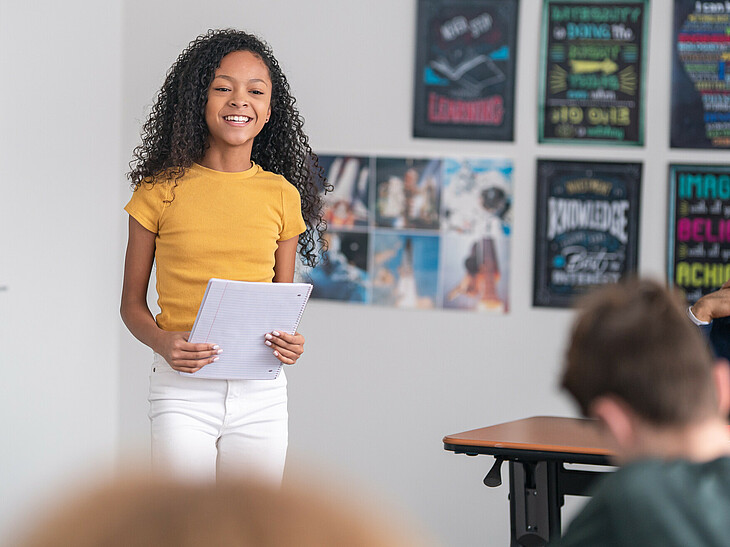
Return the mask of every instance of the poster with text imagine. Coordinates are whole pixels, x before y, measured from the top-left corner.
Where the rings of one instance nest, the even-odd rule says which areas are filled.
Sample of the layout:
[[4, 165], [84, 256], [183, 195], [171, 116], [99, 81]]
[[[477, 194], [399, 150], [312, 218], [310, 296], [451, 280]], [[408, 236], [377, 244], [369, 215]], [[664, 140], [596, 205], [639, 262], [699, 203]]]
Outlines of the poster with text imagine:
[[575, 298], [598, 286], [617, 282], [637, 270], [641, 176], [642, 166], [638, 163], [579, 162], [566, 161], [538, 160], [537, 173], [535, 257], [533, 302], [535, 306], [568, 307], [574, 303]]
[[518, 0], [418, 0], [416, 64], [413, 130], [414, 137], [508, 141], [513, 140], [515, 67], [517, 36]]
[[693, 303], [702, 296], [717, 289], [730, 278], [730, 166], [670, 165], [670, 198], [668, 254], [668, 281], [685, 291], [688, 302]]
[[633, 145], [644, 145], [644, 79], [648, 25], [647, 0], [626, 0], [619, 2], [604, 0], [577, 1], [573, 0], [545, 0], [543, 6], [543, 20], [538, 123], [539, 127], [539, 142]]
[[674, 25], [672, 87], [671, 146], [675, 148], [706, 148], [725, 149], [730, 148], [730, 2], [682, 0], [674, 0]]

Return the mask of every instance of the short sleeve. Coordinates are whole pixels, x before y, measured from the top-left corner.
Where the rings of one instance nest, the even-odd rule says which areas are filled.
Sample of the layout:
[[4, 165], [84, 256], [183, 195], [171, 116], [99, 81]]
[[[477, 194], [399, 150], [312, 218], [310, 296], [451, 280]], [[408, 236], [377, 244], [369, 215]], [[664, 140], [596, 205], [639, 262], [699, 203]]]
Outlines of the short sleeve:
[[152, 185], [144, 183], [134, 191], [130, 200], [124, 209], [147, 230], [154, 233], [159, 233], [160, 219], [165, 206], [166, 201], [168, 201], [167, 192], [167, 184], [159, 183]]
[[279, 241], [286, 240], [299, 235], [306, 230], [306, 225], [303, 219], [301, 211], [301, 199], [298, 190], [290, 183], [283, 181], [282, 198], [282, 209], [283, 213], [282, 228], [279, 237]]

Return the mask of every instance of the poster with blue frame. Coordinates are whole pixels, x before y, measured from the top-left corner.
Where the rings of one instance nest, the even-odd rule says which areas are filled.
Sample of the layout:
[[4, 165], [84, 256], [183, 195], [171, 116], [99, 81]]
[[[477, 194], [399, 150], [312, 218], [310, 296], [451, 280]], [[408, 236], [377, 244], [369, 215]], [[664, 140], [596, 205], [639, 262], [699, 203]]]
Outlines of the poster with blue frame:
[[414, 137], [507, 141], [513, 140], [516, 48], [517, 42], [518, 0], [418, 0], [416, 66], [414, 92], [413, 133]]
[[547, 160], [538, 160], [537, 171], [536, 218], [533, 305], [549, 307], [570, 307], [577, 297], [598, 286], [618, 282], [637, 271], [639, 231], [640, 194], [642, 165], [637, 163], [582, 162]]
[[647, 0], [625, 0], [618, 2], [607, 0], [544, 0], [538, 122], [538, 141], [544, 143], [644, 145], [644, 78], [649, 15]]
[[730, 278], [730, 165], [688, 165], [672, 164], [670, 168], [670, 184], [667, 269], [668, 281], [684, 291], [688, 303], [693, 303], [701, 297], [716, 290]]
[[674, 24], [672, 81], [671, 148], [730, 149], [730, 2], [700, 2], [692, 0], [674, 0]]

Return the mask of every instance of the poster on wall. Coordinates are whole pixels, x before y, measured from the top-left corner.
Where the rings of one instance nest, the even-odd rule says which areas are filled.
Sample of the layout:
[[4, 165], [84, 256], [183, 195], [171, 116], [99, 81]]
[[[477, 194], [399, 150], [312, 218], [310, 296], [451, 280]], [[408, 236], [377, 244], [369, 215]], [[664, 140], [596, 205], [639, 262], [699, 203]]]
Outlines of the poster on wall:
[[670, 189], [668, 243], [668, 281], [684, 291], [689, 303], [693, 303], [702, 296], [717, 289], [730, 278], [730, 165], [722, 166], [670, 165]]
[[515, 67], [517, 36], [518, 0], [418, 0], [416, 67], [414, 91], [413, 133], [415, 137], [506, 141], [513, 141]]
[[637, 271], [641, 175], [642, 167], [640, 163], [577, 162], [567, 161], [538, 160], [537, 172], [536, 221], [533, 304], [537, 306], [558, 307], [571, 307], [576, 297], [597, 286], [616, 282]]
[[353, 229], [359, 227], [367, 227], [371, 214], [369, 206], [370, 159], [366, 157], [346, 156], [319, 156], [319, 163], [327, 180], [333, 187], [333, 191], [324, 195], [324, 218], [330, 228], [339, 229]]
[[437, 307], [438, 279], [438, 261], [440, 240], [438, 235], [426, 235], [379, 230], [373, 234], [373, 304], [401, 308], [413, 308], [428, 309]]
[[311, 283], [313, 287], [311, 298], [334, 300], [352, 303], [368, 303], [370, 299], [370, 276], [368, 268], [368, 257], [370, 238], [368, 233], [349, 231], [332, 230], [328, 229], [324, 235], [328, 250], [325, 254], [318, 252], [321, 261], [314, 267], [306, 266], [301, 263], [297, 264], [295, 282]]
[[443, 161], [442, 240], [441, 268], [443, 283], [442, 303], [444, 308], [497, 312], [508, 312], [509, 306], [510, 240], [512, 225], [512, 161], [496, 159], [464, 159], [448, 158]]
[[375, 158], [376, 199], [376, 225], [380, 227], [407, 229], [427, 229], [438, 230], [439, 226], [440, 193], [441, 189], [441, 159]]
[[538, 122], [539, 142], [633, 145], [644, 145], [644, 79], [648, 25], [647, 0], [624, 0], [620, 2], [605, 0], [544, 0], [543, 7], [542, 49]]
[[509, 310], [510, 239], [512, 227], [512, 161], [504, 159], [470, 158], [424, 158], [335, 156], [320, 156], [320, 163], [335, 189], [325, 196], [325, 216], [329, 223], [324, 239], [328, 249], [326, 253], [319, 249], [320, 261], [314, 268], [298, 263], [295, 280], [314, 284], [312, 298], [402, 308], [432, 309], [437, 308], [504, 313]]
[[674, 25], [672, 85], [671, 146], [675, 148], [708, 148], [725, 149], [730, 148], [730, 3], [687, 0], [674, 0]]

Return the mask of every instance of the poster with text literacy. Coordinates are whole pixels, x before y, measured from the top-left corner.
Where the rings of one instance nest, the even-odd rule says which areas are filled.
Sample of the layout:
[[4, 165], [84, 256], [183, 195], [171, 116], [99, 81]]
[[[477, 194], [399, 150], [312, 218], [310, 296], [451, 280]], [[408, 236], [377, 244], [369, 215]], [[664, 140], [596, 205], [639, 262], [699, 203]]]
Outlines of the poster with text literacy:
[[626, 0], [619, 2], [604, 0], [544, 0], [539, 107], [539, 142], [552, 142], [630, 145], [644, 145], [644, 79], [648, 17], [647, 0]]
[[570, 307], [576, 297], [597, 286], [618, 282], [637, 270], [641, 176], [642, 166], [638, 163], [581, 162], [538, 160], [537, 172], [535, 263], [533, 301], [535, 306]]
[[730, 148], [730, 1], [714, 1], [674, 0], [674, 25], [672, 87], [671, 146], [675, 148], [706, 148], [725, 149]]
[[517, 34], [518, 0], [418, 0], [416, 64], [413, 130], [414, 137], [508, 141], [513, 140], [514, 104], [514, 84]]
[[730, 276], [730, 165], [720, 165], [670, 165], [670, 198], [668, 254], [668, 281], [684, 291], [689, 303], [693, 303], [702, 296], [719, 288]]

